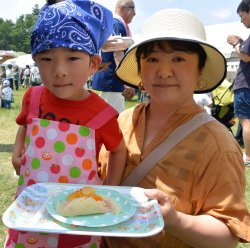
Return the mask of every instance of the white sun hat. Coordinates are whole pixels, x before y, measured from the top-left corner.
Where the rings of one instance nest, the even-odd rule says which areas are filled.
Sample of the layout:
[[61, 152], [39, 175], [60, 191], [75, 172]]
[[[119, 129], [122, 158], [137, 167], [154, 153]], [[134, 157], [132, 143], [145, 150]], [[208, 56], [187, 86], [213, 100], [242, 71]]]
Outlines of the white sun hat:
[[200, 93], [209, 92], [216, 88], [224, 79], [226, 75], [226, 61], [222, 53], [212, 45], [206, 42], [206, 35], [204, 26], [200, 20], [193, 14], [185, 10], [179, 9], [164, 9], [151, 16], [144, 25], [137, 41], [127, 52], [116, 70], [116, 74], [124, 83], [133, 87], [137, 87], [140, 83], [142, 81], [138, 71], [136, 56], [137, 47], [150, 41], [163, 40], [177, 40], [194, 42], [200, 44], [206, 53], [207, 57], [205, 65], [202, 72], [202, 80], [204, 81], [204, 85], [201, 89], [197, 86], [194, 93]]

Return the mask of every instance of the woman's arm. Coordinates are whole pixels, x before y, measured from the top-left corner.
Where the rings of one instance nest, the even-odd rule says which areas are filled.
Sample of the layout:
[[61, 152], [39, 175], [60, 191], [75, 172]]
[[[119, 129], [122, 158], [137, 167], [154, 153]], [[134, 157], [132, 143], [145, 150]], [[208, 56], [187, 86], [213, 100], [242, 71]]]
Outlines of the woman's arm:
[[169, 197], [165, 192], [155, 189], [148, 189], [144, 191], [146, 196], [152, 199], [157, 199], [159, 204], [161, 208], [162, 213], [165, 220], [165, 230], [170, 234], [182, 240], [187, 243], [193, 247], [201, 248], [232, 248], [236, 247], [238, 242], [238, 238], [232, 234], [227, 226], [221, 221], [217, 219], [212, 216], [207, 215], [203, 215], [195, 216], [189, 215], [176, 211]]
[[247, 53], [243, 52], [240, 51], [240, 46], [243, 41], [244, 40], [240, 37], [236, 35], [229, 35], [227, 39], [227, 42], [235, 48], [235, 50], [239, 56], [241, 60], [247, 63], [248, 62], [250, 62], [250, 57]]

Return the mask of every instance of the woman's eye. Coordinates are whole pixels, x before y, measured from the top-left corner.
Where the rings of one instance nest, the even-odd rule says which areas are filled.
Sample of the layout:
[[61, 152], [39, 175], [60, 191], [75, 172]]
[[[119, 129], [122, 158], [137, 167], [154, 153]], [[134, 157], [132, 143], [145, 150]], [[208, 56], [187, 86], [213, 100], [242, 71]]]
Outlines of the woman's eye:
[[182, 57], [176, 57], [172, 60], [175, 62], [180, 62], [186, 60]]

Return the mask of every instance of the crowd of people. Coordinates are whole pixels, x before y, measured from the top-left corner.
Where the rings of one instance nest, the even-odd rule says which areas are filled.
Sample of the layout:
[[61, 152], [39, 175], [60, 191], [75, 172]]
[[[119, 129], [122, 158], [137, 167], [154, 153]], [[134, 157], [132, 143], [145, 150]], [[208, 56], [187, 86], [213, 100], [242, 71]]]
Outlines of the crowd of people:
[[[26, 89], [31, 86], [34, 86], [41, 85], [41, 79], [40, 74], [38, 68], [35, 63], [33, 66], [27, 65], [24, 66], [26, 67], [21, 68], [17, 66], [10, 64], [6, 65], [8, 66], [1, 65], [0, 72], [0, 93], [1, 107], [8, 109], [11, 109], [11, 103], [15, 102], [14, 101], [13, 91], [18, 91], [20, 87], [22, 87]], [[2, 55], [3, 59], [1, 60], [0, 61], [1, 64], [13, 57], [11, 57]]]
[[[154, 14], [145, 22], [138, 39], [133, 45], [129, 44], [120, 50], [99, 53], [104, 45], [108, 47], [107, 42], [115, 46], [111, 35], [131, 37], [128, 26], [135, 14], [135, 2], [131, 0], [117, 0], [116, 15], [100, 4], [87, 0], [48, 1], [40, 12], [31, 35], [31, 45], [32, 55], [39, 70], [42, 86], [30, 88], [28, 83], [21, 110], [16, 119], [19, 126], [13, 151], [12, 162], [19, 179], [16, 198], [31, 184], [42, 182], [69, 183], [77, 184], [137, 186], [145, 189], [145, 196], [158, 201], [165, 224], [163, 230], [155, 236], [141, 238], [123, 237], [103, 237], [51, 233], [23, 232], [9, 228], [5, 248], [20, 247], [31, 247], [27, 239], [32, 235], [37, 247], [49, 247], [53, 239], [53, 247], [100, 247], [104, 248], [125, 247], [154, 247], [199, 248], [220, 247], [235, 248], [239, 242], [250, 242], [250, 213], [245, 200], [245, 167], [241, 148], [228, 130], [205, 111], [204, 106], [211, 107], [211, 99], [198, 99], [196, 104], [194, 93], [211, 97], [211, 92], [223, 82], [226, 76], [226, 61], [222, 53], [214, 46], [206, 41], [205, 29], [201, 21], [194, 15], [186, 10], [176, 9], [164, 9]], [[249, 102], [244, 98], [246, 105], [242, 110], [236, 100], [236, 113], [242, 125], [246, 147], [245, 165], [249, 159], [248, 140]], [[248, 68], [249, 44], [236, 37], [230, 37], [227, 41], [234, 46], [242, 56], [242, 70]], [[146, 94], [148, 99], [127, 110], [119, 103], [132, 97], [137, 89]], [[237, 11], [247, 27], [244, 15], [248, 15], [250, 27], [250, 0], [242, 0]], [[80, 157], [71, 153], [78, 145], [85, 149], [85, 157], [91, 164], [91, 169], [86, 170]], [[243, 83], [244, 73], [237, 76], [242, 83], [245, 98], [249, 93], [249, 81]], [[100, 96], [93, 91], [84, 87], [92, 75], [94, 79], [92, 87], [100, 91]], [[52, 163], [60, 164], [60, 171], [52, 174], [49, 168]], [[54, 151], [50, 160], [42, 159], [45, 146], [47, 151]], [[105, 86], [109, 81], [113, 84], [117, 83], [117, 91]], [[31, 68], [27, 68], [23, 79], [31, 77]], [[237, 92], [241, 87], [235, 87], [236, 96], [241, 102], [244, 96], [238, 96]], [[75, 137], [75, 143], [69, 142], [69, 135]], [[114, 107], [109, 102], [108, 97], [115, 101]], [[56, 135], [47, 135], [52, 129]], [[11, 81], [8, 77], [4, 82], [8, 81], [11, 88]], [[71, 170], [78, 170], [77, 175]], [[42, 143], [37, 141], [38, 136]]]

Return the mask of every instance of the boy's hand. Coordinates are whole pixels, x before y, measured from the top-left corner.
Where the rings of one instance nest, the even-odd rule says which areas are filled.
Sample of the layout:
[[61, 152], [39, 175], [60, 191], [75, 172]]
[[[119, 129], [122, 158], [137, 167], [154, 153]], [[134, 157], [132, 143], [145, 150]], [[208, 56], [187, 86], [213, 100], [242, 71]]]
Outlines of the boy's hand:
[[20, 172], [22, 160], [22, 156], [18, 157], [13, 156], [12, 159], [12, 163], [17, 175], [20, 175]]

